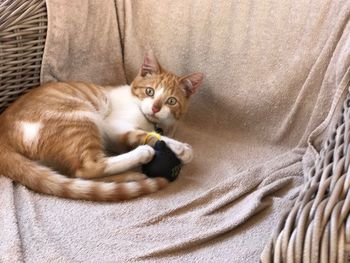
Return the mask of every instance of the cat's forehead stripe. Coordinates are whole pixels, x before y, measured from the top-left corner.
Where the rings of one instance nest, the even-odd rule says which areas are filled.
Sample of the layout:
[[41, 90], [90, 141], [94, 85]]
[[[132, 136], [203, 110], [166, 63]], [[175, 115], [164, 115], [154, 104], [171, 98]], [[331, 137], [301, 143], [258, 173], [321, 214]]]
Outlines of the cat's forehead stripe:
[[160, 85], [158, 89], [155, 90], [155, 94], [154, 98], [157, 99], [161, 97], [163, 95], [164, 91], [164, 87]]

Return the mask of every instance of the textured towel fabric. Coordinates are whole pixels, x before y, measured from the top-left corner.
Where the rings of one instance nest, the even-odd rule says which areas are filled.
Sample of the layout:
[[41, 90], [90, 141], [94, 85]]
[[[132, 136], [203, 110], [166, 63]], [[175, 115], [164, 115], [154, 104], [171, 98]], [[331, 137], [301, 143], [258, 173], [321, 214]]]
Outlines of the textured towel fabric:
[[306, 1], [280, 0], [263, 1], [157, 0], [139, 1], [48, 0], [49, 27], [42, 71], [42, 82], [50, 80], [82, 79], [102, 84], [110, 83], [117, 84], [132, 80], [137, 72], [144, 50], [151, 47], [164, 67], [182, 75], [199, 70], [206, 74], [205, 84], [193, 98], [189, 113], [178, 129], [176, 137], [193, 145], [195, 152], [194, 161], [185, 167], [177, 180], [161, 192], [130, 201], [108, 204], [66, 200], [37, 194], [0, 176], [0, 262], [237, 262], [257, 262], [284, 210], [290, 207], [304, 180], [303, 169], [309, 169], [330, 124], [335, 117], [349, 82], [350, 52], [350, 2], [345, 0]]

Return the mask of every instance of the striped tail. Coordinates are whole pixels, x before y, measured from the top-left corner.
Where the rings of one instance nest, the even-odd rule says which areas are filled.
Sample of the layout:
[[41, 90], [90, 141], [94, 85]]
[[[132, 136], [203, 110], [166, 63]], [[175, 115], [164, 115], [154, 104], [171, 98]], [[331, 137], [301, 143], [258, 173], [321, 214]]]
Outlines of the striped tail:
[[23, 156], [15, 152], [6, 151], [0, 154], [0, 175], [4, 175], [36, 192], [65, 198], [96, 201], [115, 201], [131, 199], [146, 194], [153, 193], [165, 187], [169, 183], [166, 179], [161, 177], [144, 179], [139, 181], [115, 183], [116, 182], [101, 182], [68, 177], [59, 174], [47, 167], [30, 160]]

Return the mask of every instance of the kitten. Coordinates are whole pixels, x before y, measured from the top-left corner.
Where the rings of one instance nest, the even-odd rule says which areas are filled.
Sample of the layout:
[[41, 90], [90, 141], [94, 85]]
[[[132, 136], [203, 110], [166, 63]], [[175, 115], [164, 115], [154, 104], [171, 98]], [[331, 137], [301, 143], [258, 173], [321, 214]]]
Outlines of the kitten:
[[[110, 201], [123, 200], [154, 192], [166, 186], [168, 182], [163, 178], [148, 178], [143, 174], [129, 171], [132, 169], [150, 161], [154, 154], [155, 137], [146, 135], [157, 127], [161, 127], [167, 134], [172, 133], [177, 122], [187, 111], [190, 96], [199, 88], [203, 78], [203, 73], [194, 73], [183, 77], [179, 77], [167, 71], [160, 66], [152, 52], [146, 52], [140, 71], [130, 86], [107, 87], [81, 82], [65, 82], [49, 83], [34, 89], [21, 97], [0, 115], [0, 174], [20, 183], [37, 192], [67, 198], [100, 201]], [[192, 149], [189, 145], [164, 136], [160, 136], [185, 164], [192, 160]], [[106, 155], [106, 151], [124, 153], [113, 156]]]

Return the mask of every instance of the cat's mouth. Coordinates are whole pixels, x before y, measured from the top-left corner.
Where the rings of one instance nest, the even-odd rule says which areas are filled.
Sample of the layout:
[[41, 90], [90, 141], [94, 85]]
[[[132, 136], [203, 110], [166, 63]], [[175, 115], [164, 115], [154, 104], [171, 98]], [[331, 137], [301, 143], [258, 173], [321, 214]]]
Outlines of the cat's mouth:
[[154, 123], [158, 123], [159, 121], [159, 119], [154, 115], [144, 114], [145, 117], [150, 121]]
[[148, 114], [144, 112], [143, 111], [142, 109], [141, 111], [142, 113], [147, 120], [152, 123], [158, 123], [160, 122], [159, 118], [158, 118], [153, 114]]

